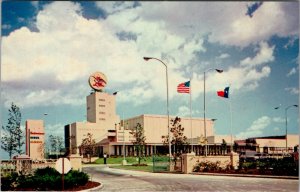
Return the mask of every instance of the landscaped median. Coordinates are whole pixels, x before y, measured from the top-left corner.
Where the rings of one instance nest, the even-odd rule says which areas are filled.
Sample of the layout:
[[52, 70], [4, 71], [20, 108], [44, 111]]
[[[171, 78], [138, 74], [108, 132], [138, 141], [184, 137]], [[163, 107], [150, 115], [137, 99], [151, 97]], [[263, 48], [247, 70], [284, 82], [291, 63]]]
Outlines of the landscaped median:
[[[123, 161], [124, 157], [108, 157], [110, 158], [106, 158], [106, 163], [109, 164], [122, 164], [122, 159]], [[138, 161], [137, 157], [127, 157], [125, 158], [128, 165], [129, 164], [134, 164], [138, 163]], [[143, 157], [145, 158], [141, 158], [141, 163], [150, 164], [151, 164], [153, 160], [152, 161], [152, 157]], [[99, 158], [92, 163], [94, 164], [104, 164], [104, 158]]]
[[[192, 174], [214, 175], [231, 176], [256, 177], [271, 178], [278, 178], [297, 179], [299, 178], [298, 171], [299, 167], [298, 163], [291, 158], [286, 158], [280, 159], [276, 159], [272, 158], [268, 159], [262, 159], [257, 161], [249, 162], [240, 162], [239, 166], [234, 168], [228, 163], [227, 167], [221, 166], [221, 163], [217, 161], [216, 162], [206, 161], [200, 161], [194, 165]], [[112, 157], [107, 159], [107, 163], [110, 168], [128, 170], [134, 171], [151, 172], [170, 172], [166, 170], [162, 171], [153, 170], [158, 167], [153, 167], [153, 161], [152, 157], [147, 157], [142, 160], [140, 165], [137, 164], [138, 160], [134, 157], [126, 157], [127, 165], [122, 165], [123, 157]], [[95, 164], [103, 164], [103, 159], [100, 158], [93, 163]], [[165, 161], [164, 156], [161, 157], [162, 161]]]
[[219, 176], [223, 176], [240, 177], [250, 177], [263, 178], [267, 178], [284, 179], [288, 179], [299, 180], [299, 177], [297, 176], [283, 176], [269, 175], [265, 175], [249, 174], [233, 173], [234, 172], [230, 173], [214, 172], [194, 172], [189, 174], [198, 175], [204, 175]]
[[[46, 191], [50, 190], [51, 191], [56, 190], [54, 191], [62, 190], [62, 177], [60, 173], [53, 168], [47, 167], [46, 168], [38, 169], [32, 174], [26, 175], [19, 173], [14, 172], [10, 174], [5, 175], [1, 177], [1, 191]], [[92, 188], [96, 187], [100, 185], [100, 183], [89, 181], [89, 177], [86, 173], [78, 171], [72, 170], [64, 175], [64, 190], [71, 191], [78, 191]]]
[[299, 166], [298, 162], [293, 159], [294, 158], [289, 157], [285, 157], [281, 159], [270, 158], [264, 159], [260, 159], [255, 161], [247, 162], [240, 162], [237, 169], [232, 169], [229, 164], [226, 168], [220, 166], [220, 162], [213, 162], [203, 161], [199, 162], [194, 166], [193, 170], [193, 174], [217, 175], [237, 176], [252, 177], [277, 178], [299, 179], [299, 173], [298, 175]]

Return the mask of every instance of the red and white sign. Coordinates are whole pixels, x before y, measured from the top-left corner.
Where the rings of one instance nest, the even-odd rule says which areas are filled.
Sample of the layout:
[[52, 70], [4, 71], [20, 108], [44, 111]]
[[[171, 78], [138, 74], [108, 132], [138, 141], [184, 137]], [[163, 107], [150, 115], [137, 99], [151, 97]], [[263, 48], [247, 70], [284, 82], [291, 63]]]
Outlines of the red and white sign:
[[106, 85], [107, 83], [107, 79], [105, 75], [103, 73], [99, 72], [96, 72], [92, 74], [89, 78], [89, 83], [91, 87], [92, 88], [97, 91], [99, 91], [103, 89]]

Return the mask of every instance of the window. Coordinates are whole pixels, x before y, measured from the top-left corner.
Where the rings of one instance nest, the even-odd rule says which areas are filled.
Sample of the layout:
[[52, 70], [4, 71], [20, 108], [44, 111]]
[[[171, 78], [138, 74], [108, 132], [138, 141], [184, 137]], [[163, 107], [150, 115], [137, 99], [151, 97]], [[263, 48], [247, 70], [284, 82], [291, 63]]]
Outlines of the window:
[[39, 139], [39, 137], [31, 136], [30, 139]]
[[99, 107], [105, 107], [105, 105], [99, 105]]
[[99, 112], [99, 114], [105, 114], [105, 112]]
[[105, 99], [99, 99], [99, 101], [104, 101], [105, 103]]
[[105, 121], [105, 118], [99, 118], [99, 120], [101, 120]]

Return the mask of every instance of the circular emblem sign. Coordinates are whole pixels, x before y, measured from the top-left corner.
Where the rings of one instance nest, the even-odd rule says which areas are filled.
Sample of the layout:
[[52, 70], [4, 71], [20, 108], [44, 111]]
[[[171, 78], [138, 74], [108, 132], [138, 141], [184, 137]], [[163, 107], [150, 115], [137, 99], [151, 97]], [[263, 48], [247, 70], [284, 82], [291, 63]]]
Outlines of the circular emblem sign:
[[107, 83], [107, 79], [105, 75], [103, 73], [99, 72], [96, 72], [92, 74], [89, 78], [89, 83], [92, 89], [97, 90], [97, 91], [101, 90], [105, 87]]

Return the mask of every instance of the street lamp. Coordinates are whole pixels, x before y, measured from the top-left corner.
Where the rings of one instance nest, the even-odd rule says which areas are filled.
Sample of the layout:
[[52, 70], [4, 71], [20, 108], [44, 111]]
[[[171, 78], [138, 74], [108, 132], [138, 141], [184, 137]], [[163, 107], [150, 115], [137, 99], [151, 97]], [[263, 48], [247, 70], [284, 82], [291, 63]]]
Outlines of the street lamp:
[[[119, 127], [124, 127], [123, 128], [123, 156], [122, 165], [126, 165], [127, 163], [125, 156], [126, 151], [125, 142], [125, 128], [124, 113], [124, 109], [122, 112], [122, 116], [123, 120], [121, 120], [122, 124], [122, 126], [121, 126], [119, 122]], [[117, 91], [113, 93], [113, 95], [117, 95], [118, 92], [121, 92], [119, 91]]]
[[205, 71], [204, 72], [204, 126], [205, 142], [205, 156], [207, 156], [207, 142], [206, 127], [206, 106], [205, 93], [206, 89], [205, 85], [206, 73], [211, 70], [215, 70], [216, 72], [221, 73], [224, 71], [220, 69], [216, 69], [210, 68]]
[[[285, 109], [285, 120], [286, 134], [286, 153], [288, 153], [287, 138], [287, 110], [292, 107], [298, 107], [298, 105], [289, 105], [291, 106], [287, 106]], [[280, 108], [280, 106], [273, 108], [276, 109], [276, 110]]]
[[[58, 138], [57, 136], [54, 140], [56, 141], [56, 150], [55, 151], [56, 155], [56, 159], [58, 159], [58, 153], [60, 153], [59, 144]], [[49, 114], [48, 113], [44, 113], [44, 116], [48, 116]], [[55, 114], [55, 125], [57, 121], [56, 116]]]
[[169, 123], [170, 125], [169, 118], [169, 97], [168, 82], [168, 68], [166, 64], [162, 61], [159, 59], [152, 57], [144, 57], [142, 58], [146, 61], [153, 59], [156, 60], [160, 62], [165, 66], [166, 70], [166, 78], [167, 94], [167, 116], [168, 124], [167, 122], [168, 126], [168, 139], [169, 151], [169, 155], [170, 167], [171, 165], [171, 143], [170, 132], [170, 128]]
[[[125, 130], [127, 130], [126, 127], [124, 120], [123, 121], [123, 159], [122, 164], [125, 165], [127, 164], [126, 158], [126, 154], [125, 141]], [[128, 123], [127, 124], [128, 126]]]

